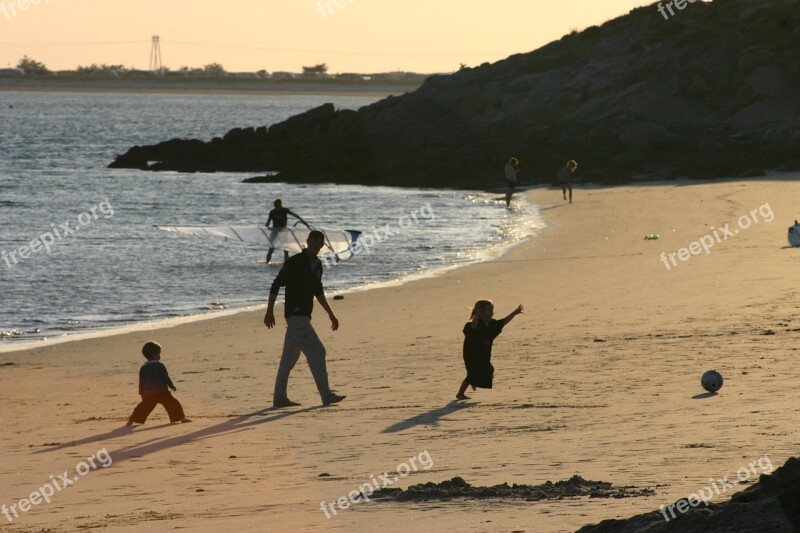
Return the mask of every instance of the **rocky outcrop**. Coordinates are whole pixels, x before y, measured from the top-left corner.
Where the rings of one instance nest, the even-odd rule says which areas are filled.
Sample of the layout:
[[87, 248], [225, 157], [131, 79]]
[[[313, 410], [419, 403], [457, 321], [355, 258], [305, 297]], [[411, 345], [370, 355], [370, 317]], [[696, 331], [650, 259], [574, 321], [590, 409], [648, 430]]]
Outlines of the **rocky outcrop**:
[[790, 458], [784, 465], [769, 475], [762, 475], [758, 483], [731, 497], [730, 501], [706, 506], [701, 502], [699, 506], [690, 509], [683, 514], [675, 513], [675, 519], [667, 512], [668, 522], [660, 511], [656, 511], [624, 520], [606, 520], [597, 525], [582, 527], [577, 533], [695, 533], [728, 532], [734, 533], [767, 531], [777, 533], [789, 533], [800, 531], [800, 459]]
[[427, 186], [479, 186], [502, 181], [502, 168], [509, 155], [520, 157], [524, 181], [551, 181], [567, 159], [578, 159], [584, 179], [599, 182], [615, 182], [638, 178], [699, 177], [758, 175], [765, 169], [800, 170], [800, 3], [796, 0], [717, 0], [712, 3], [694, 2], [666, 21], [654, 5], [635, 9], [630, 14], [567, 36], [536, 51], [447, 75], [430, 76], [419, 90], [397, 97], [390, 97], [355, 111], [337, 110], [330, 103], [266, 128], [235, 129], [209, 142], [177, 140], [132, 149], [115, 160], [110, 167], [189, 171], [277, 171], [280, 181], [333, 182]]
[[430, 482], [408, 486], [405, 490], [398, 488], [382, 488], [372, 495], [372, 499], [384, 499], [398, 501], [438, 501], [454, 499], [498, 499], [508, 502], [512, 500], [521, 500], [529, 502], [544, 500], [560, 500], [566, 498], [575, 498], [584, 496], [592, 498], [613, 498], [618, 499], [652, 495], [654, 491], [648, 488], [643, 489], [629, 486], [615, 486], [609, 482], [586, 480], [575, 474], [570, 479], [553, 482], [548, 481], [540, 485], [512, 484], [504, 483], [492, 486], [473, 486], [459, 476], [437, 483]]

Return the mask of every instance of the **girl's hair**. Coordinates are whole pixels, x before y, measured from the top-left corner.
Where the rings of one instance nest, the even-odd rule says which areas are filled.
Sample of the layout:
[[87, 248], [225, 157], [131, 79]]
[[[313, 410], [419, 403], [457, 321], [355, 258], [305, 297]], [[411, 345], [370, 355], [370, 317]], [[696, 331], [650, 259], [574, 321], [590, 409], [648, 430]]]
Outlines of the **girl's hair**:
[[570, 160], [567, 164], [572, 168], [574, 169], [578, 167], [578, 163], [574, 160]]
[[486, 305], [493, 305], [492, 301], [488, 300], [479, 300], [474, 305], [470, 316], [470, 320], [472, 320], [475, 316], [476, 311], [480, 312]]
[[513, 166], [519, 165], [519, 162], [517, 158], [515, 157], [511, 157], [509, 160], [509, 164], [515, 165]]

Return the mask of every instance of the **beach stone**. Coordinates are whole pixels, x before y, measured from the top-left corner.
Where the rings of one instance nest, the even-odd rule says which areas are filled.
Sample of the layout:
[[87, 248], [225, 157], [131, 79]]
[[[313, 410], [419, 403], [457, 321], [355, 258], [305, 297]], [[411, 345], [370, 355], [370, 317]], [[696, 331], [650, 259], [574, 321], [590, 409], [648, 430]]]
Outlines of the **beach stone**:
[[786, 533], [800, 531], [800, 459], [792, 457], [782, 466], [769, 475], [761, 475], [757, 483], [741, 492], [733, 495], [726, 503], [712, 503], [707, 507], [702, 504], [681, 514], [676, 511], [673, 519], [667, 510], [668, 522], [659, 510], [622, 520], [606, 520], [596, 525], [586, 526], [578, 530], [578, 533], [693, 533], [763, 531]]

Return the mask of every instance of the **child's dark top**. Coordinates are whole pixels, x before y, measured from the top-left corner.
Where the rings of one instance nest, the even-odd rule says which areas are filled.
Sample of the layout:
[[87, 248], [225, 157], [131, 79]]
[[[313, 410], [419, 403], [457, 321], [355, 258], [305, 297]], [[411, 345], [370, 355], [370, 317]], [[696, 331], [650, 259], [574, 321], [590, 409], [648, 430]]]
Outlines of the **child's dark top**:
[[175, 388], [175, 387], [169, 376], [165, 365], [159, 361], [155, 360], [146, 362], [141, 368], [139, 375], [139, 395], [156, 395], [169, 393], [169, 388]]
[[468, 374], [467, 381], [475, 387], [492, 388], [493, 373], [494, 369], [490, 362], [493, 341], [501, 332], [504, 326], [503, 321], [491, 319], [487, 326], [481, 319], [477, 323], [477, 328], [473, 328], [471, 322], [466, 323], [463, 330], [465, 337], [463, 349], [463, 355]]

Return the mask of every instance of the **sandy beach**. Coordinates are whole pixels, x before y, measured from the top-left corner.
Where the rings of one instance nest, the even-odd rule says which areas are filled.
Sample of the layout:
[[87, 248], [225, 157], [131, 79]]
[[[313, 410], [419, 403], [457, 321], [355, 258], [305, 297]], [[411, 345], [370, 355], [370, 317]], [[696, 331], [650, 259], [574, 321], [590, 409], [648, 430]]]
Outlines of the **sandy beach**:
[[[332, 303], [342, 327], [334, 333], [318, 306], [313, 320], [328, 352], [328, 370], [333, 387], [348, 398], [340, 404], [322, 408], [306, 361], [302, 357], [289, 382], [289, 395], [303, 406], [276, 411], [270, 405], [285, 325], [280, 317], [275, 331], [262, 326], [264, 309], [157, 330], [104, 337], [0, 354], [3, 466], [0, 470], [0, 504], [13, 505], [66, 471], [73, 482], [10, 522], [0, 514], [4, 531], [364, 531], [573, 531], [584, 525], [658, 509], [709, 485], [709, 478], [729, 477], [735, 486], [718, 501], [748, 485], [736, 482], [736, 471], [767, 454], [776, 468], [797, 452], [800, 441], [793, 355], [800, 338], [796, 279], [798, 250], [787, 248], [786, 229], [797, 217], [798, 175], [740, 181], [652, 183], [617, 187], [577, 187], [573, 205], [562, 202], [560, 191], [542, 187], [529, 192], [531, 201], [542, 206], [548, 229], [498, 259], [399, 286], [354, 293]], [[459, 477], [476, 486], [554, 482], [573, 476], [654, 491], [654, 495], [617, 499], [589, 498], [537, 501], [481, 499], [357, 502], [327, 519], [320, 502], [332, 502], [386, 472], [390, 476], [425, 451], [431, 459], [391, 484], [394, 489]], [[472, 400], [457, 403], [453, 398], [465, 373], [461, 355], [462, 329], [474, 301], [492, 298], [499, 318], [521, 303], [526, 307], [494, 343], [495, 389], [467, 393]], [[140, 347], [147, 340], [157, 340], [191, 424], [170, 425], [160, 406], [143, 427], [122, 428], [136, 403]], [[727, 380], [717, 396], [703, 395], [700, 374], [715, 367]], [[714, 246], [684, 260], [676, 252], [709, 234]], [[77, 464], [96, 456], [96, 468], [76, 472]]]

